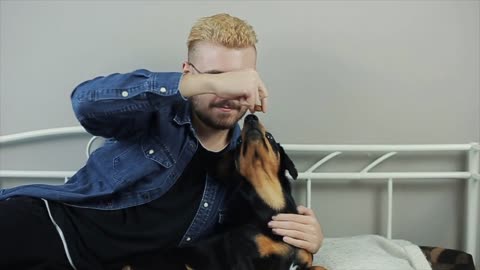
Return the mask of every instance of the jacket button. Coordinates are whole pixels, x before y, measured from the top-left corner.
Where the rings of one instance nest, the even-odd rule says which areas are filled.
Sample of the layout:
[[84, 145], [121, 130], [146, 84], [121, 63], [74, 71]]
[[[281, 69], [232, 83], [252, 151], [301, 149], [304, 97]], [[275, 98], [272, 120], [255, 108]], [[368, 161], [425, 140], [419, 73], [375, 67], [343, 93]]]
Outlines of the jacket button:
[[152, 149], [151, 148], [148, 152], [149, 155], [150, 153], [150, 155], [154, 154], [155, 151]]
[[206, 201], [203, 206], [204, 206], [206, 209], [209, 205]]
[[121, 93], [123, 97], [127, 97], [129, 95], [128, 91], [124, 91]]
[[160, 90], [161, 93], [165, 93], [167, 91], [165, 87], [161, 87]]
[[189, 237], [188, 236], [186, 240], [187, 242], [191, 241], [191, 238]]

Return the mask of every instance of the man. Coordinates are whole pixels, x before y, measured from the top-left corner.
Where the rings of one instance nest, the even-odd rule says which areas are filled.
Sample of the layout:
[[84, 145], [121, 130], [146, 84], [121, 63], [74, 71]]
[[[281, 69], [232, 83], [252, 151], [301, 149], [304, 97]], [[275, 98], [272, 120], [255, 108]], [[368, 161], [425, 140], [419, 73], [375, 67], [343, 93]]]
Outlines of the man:
[[[188, 41], [188, 61], [183, 62], [183, 73], [156, 73], [144, 70], [95, 78], [76, 87], [71, 96], [74, 111], [80, 123], [92, 134], [109, 138], [104, 145], [95, 151], [84, 166], [65, 185], [55, 186], [35, 184], [0, 191], [0, 230], [3, 236], [0, 245], [0, 269], [117, 269], [126, 264], [143, 269], [162, 267], [167, 270], [168, 258], [161, 258], [162, 251], [200, 239], [215, 232], [228, 208], [226, 201], [229, 192], [211, 176], [208, 169], [219, 157], [222, 152], [234, 148], [239, 132], [238, 122], [246, 112], [268, 111], [268, 92], [256, 70], [256, 35], [252, 27], [238, 18], [224, 13], [200, 19], [192, 28]], [[314, 253], [318, 251], [323, 238], [319, 223], [310, 209], [299, 207], [299, 215], [281, 214], [273, 218], [269, 225], [275, 233], [285, 236], [283, 241]]]

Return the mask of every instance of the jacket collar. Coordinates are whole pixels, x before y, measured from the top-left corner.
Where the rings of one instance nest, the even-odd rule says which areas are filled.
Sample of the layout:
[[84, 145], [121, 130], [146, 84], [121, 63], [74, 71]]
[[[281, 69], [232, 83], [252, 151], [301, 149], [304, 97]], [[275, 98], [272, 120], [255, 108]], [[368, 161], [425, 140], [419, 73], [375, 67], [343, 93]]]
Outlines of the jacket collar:
[[177, 103], [174, 107], [174, 111], [175, 115], [173, 120], [179, 125], [192, 124], [191, 117], [191, 105], [190, 101], [186, 101]]
[[[190, 101], [186, 100], [188, 101], [178, 103], [175, 107], [174, 105], [174, 111], [175, 115], [173, 120], [179, 125], [184, 125], [189, 124], [193, 131], [193, 127], [191, 117], [191, 105]], [[228, 149], [231, 150], [235, 149], [236, 145], [237, 138], [240, 136], [241, 132], [240, 126], [237, 122], [234, 127], [230, 130], [230, 140], [229, 144]]]

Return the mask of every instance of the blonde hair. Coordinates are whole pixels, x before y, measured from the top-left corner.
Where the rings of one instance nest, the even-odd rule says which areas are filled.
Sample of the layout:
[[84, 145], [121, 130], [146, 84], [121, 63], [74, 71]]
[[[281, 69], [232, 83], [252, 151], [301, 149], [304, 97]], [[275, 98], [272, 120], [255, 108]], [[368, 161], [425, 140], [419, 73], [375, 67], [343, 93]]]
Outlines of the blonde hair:
[[207, 41], [222, 45], [228, 48], [244, 48], [252, 46], [254, 47], [257, 42], [256, 34], [252, 26], [245, 21], [225, 13], [221, 13], [212, 16], [200, 18], [193, 26], [188, 37], [187, 43], [189, 54], [194, 48], [195, 43], [198, 41]]

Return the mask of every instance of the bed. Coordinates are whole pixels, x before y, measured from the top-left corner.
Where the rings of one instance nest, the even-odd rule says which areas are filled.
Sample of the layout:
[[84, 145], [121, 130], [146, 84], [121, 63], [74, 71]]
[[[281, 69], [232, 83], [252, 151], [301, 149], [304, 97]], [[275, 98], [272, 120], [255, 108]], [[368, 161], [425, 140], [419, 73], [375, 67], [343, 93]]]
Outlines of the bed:
[[[388, 269], [415, 269], [454, 270], [459, 269], [474, 270], [474, 257], [478, 252], [477, 242], [478, 236], [479, 185], [480, 179], [479, 167], [480, 161], [480, 148], [478, 142], [469, 144], [411, 145], [325, 145], [283, 144], [284, 148], [294, 160], [301, 160], [303, 156], [315, 157], [314, 161], [307, 159], [312, 163], [300, 170], [297, 185], [305, 185], [300, 190], [304, 193], [305, 203], [308, 207], [312, 207], [312, 185], [326, 181], [333, 181], [349, 179], [368, 179], [374, 182], [386, 182], [388, 203], [386, 207], [387, 211], [386, 234], [359, 235], [346, 237], [329, 237], [327, 233], [321, 252], [317, 253], [314, 258], [315, 262], [333, 270], [352, 269], [387, 269], [387, 265], [392, 264]], [[399, 239], [392, 239], [393, 223], [393, 195], [394, 183], [407, 179], [411, 180], [434, 179], [461, 179], [465, 181], [464, 225], [463, 245], [462, 250], [457, 250], [433, 246], [418, 246], [414, 243]], [[464, 170], [458, 171], [435, 171], [421, 172], [405, 170], [393, 171], [371, 172], [374, 168], [384, 163], [392, 157], [403, 153], [416, 154], [427, 153], [434, 153], [455, 152], [464, 155], [466, 165]], [[41, 138], [52, 138], [87, 133], [82, 127], [66, 127], [40, 130], [0, 136], [0, 147], [13, 147], [17, 144], [28, 141], [35, 141]], [[375, 158], [359, 171], [350, 172], [331, 170], [327, 172], [321, 170], [324, 165], [332, 163], [338, 156], [350, 153], [367, 153], [370, 158], [373, 153]], [[38, 182], [44, 179], [58, 178], [67, 180], [76, 171], [51, 171], [9, 170], [0, 166], [0, 189], [4, 179], [33, 179]], [[91, 137], [86, 147], [86, 156], [91, 152], [95, 141], [102, 138]]]

